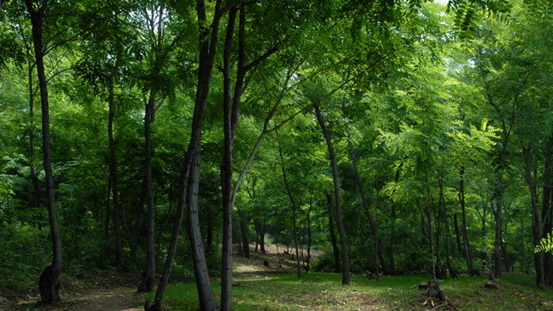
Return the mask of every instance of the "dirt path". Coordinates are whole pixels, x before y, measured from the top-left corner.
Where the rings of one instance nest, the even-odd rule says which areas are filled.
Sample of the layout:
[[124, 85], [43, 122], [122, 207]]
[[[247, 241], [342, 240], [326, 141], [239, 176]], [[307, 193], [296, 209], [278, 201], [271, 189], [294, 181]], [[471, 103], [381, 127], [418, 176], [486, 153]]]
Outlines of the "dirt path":
[[[144, 294], [136, 294], [136, 287], [123, 287], [136, 283], [133, 276], [127, 276], [120, 280], [114, 276], [108, 276], [106, 283], [111, 283], [112, 288], [93, 291], [84, 294], [64, 295], [63, 290], [60, 292], [62, 296], [62, 303], [58, 305], [46, 307], [38, 310], [57, 311], [142, 311], [144, 304]], [[276, 244], [266, 244], [266, 253], [254, 252], [254, 246], [252, 243], [251, 248], [251, 259], [246, 259], [235, 252], [234, 259], [234, 276], [237, 281], [244, 281], [261, 278], [266, 278], [270, 274], [294, 271], [296, 262], [292, 260], [292, 255], [284, 252], [287, 249], [282, 245], [278, 245], [278, 254]], [[15, 302], [5, 299], [0, 296], [0, 311], [13, 311], [36, 310], [36, 302], [39, 297], [33, 297]], [[321, 253], [318, 251], [313, 251], [312, 256], [312, 261]], [[264, 262], [268, 263], [268, 266], [264, 266]]]

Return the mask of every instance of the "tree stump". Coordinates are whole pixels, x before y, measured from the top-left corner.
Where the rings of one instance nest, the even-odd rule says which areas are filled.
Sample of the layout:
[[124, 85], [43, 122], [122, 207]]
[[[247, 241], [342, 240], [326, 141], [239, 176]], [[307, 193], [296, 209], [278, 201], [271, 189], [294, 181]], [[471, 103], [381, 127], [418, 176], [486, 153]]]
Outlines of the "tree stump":
[[484, 285], [484, 288], [492, 290], [498, 290], [499, 288], [499, 286], [492, 280], [487, 280]]

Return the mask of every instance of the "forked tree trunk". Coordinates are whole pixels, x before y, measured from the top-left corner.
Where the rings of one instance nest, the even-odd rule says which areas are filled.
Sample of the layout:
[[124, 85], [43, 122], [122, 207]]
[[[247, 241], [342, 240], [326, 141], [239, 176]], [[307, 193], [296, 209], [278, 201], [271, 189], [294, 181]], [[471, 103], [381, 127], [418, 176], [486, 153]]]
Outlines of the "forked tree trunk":
[[26, 0], [25, 2], [31, 21], [35, 61], [39, 83], [42, 115], [42, 133], [44, 164], [47, 196], [47, 201], [51, 239], [52, 237], [53, 255], [52, 262], [41, 274], [39, 280], [39, 288], [42, 304], [50, 304], [60, 300], [58, 279], [62, 271], [62, 245], [56, 210], [55, 193], [55, 187], [52, 167], [49, 124], [49, 103], [46, 73], [45, 75], [44, 60], [45, 50], [43, 44], [43, 29], [45, 13], [48, 3], [46, 0], [40, 1], [37, 9], [34, 8], [34, 1]]
[[335, 210], [335, 217], [340, 237], [342, 256], [342, 284], [346, 285], [350, 285], [350, 271], [349, 254], [346, 235], [342, 219], [340, 184], [337, 161], [336, 155], [334, 149], [331, 139], [330, 133], [326, 125], [318, 105], [314, 104], [315, 111], [317, 119], [324, 136], [329, 154], [332, 172], [334, 188]]

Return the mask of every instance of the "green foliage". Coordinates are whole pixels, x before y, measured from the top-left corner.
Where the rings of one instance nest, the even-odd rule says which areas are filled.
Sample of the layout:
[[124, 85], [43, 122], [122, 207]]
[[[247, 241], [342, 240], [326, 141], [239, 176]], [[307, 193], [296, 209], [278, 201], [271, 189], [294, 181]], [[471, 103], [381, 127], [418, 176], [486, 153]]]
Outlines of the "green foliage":
[[48, 237], [48, 229], [38, 229], [31, 226], [18, 223], [8, 223], [4, 221], [0, 223], [0, 256], [3, 260], [4, 264], [0, 265], [0, 273], [2, 277], [0, 281], [0, 288], [6, 288], [18, 291], [26, 291], [35, 286], [37, 277], [49, 262], [50, 245]]
[[546, 237], [545, 237], [540, 240], [540, 244], [535, 246], [534, 251], [535, 253], [542, 252], [553, 252], [553, 233], [551, 232], [549, 232]]

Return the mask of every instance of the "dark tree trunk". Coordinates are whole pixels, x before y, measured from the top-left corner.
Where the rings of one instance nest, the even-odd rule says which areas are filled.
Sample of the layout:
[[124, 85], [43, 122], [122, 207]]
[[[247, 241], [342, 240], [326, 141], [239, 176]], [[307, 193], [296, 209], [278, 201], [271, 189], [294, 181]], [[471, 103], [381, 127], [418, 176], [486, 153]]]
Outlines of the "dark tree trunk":
[[190, 242], [192, 247], [192, 251], [197, 289], [199, 294], [201, 310], [216, 310], [216, 304], [209, 277], [207, 265], [205, 258], [204, 248], [201, 233], [199, 219], [198, 195], [200, 171], [200, 147], [199, 142], [193, 157], [192, 166], [190, 170], [189, 187], [187, 198], [188, 204], [188, 221]]
[[[542, 214], [542, 221], [544, 230], [542, 230], [542, 237], [546, 237], [546, 235], [552, 231], [549, 231], [553, 228], [553, 224], [551, 208], [553, 207], [553, 135], [551, 135], [548, 140], [546, 147], [544, 149], [544, 171], [543, 176], [544, 184], [543, 191]], [[551, 252], [544, 253], [544, 281], [546, 286], [553, 286], [553, 260]]]
[[[457, 251], [460, 254], [464, 254], [463, 249], [461, 245], [461, 239], [459, 227], [458, 222], [458, 215], [456, 212], [454, 215], [454, 228], [456, 237]], [[467, 268], [468, 270], [468, 267]]]
[[346, 235], [342, 219], [340, 184], [337, 161], [336, 155], [334, 149], [331, 139], [330, 133], [326, 125], [323, 117], [317, 104], [314, 105], [314, 106], [317, 119], [324, 136], [329, 154], [334, 186], [335, 210], [335, 216], [341, 242], [342, 260], [342, 284], [346, 285], [350, 285], [350, 273], [349, 254]]
[[35, 65], [29, 63], [28, 70], [29, 68], [28, 75], [29, 99], [29, 118], [30, 122], [29, 131], [29, 146], [28, 157], [29, 155], [28, 163], [30, 170], [30, 175], [33, 186], [33, 195], [31, 203], [34, 208], [40, 207], [40, 182], [36, 173], [34, 164], [35, 160], [34, 150], [35, 146], [34, 142], [35, 134], [34, 107], [34, 97], [33, 76], [33, 72]]
[[340, 252], [338, 246], [337, 239], [334, 230], [333, 216], [334, 212], [331, 195], [327, 193], [326, 195], [327, 201], [328, 212], [329, 228], [330, 235], [333, 252], [335, 267], [335, 272], [338, 273], [340, 272]]
[[142, 275], [143, 276], [142, 281], [138, 289], [138, 292], [151, 292], [153, 289], [155, 281], [156, 266], [155, 243], [155, 226], [156, 212], [153, 192], [152, 169], [152, 147], [151, 126], [154, 121], [155, 113], [155, 101], [156, 91], [152, 88], [150, 91], [150, 95], [145, 107], [144, 128], [145, 146], [144, 150], [145, 156], [145, 164], [144, 169], [145, 173], [144, 178], [144, 183], [145, 195], [148, 208], [148, 215], [147, 219], [148, 223], [147, 244], [147, 266]]
[[500, 278], [502, 274], [501, 272], [502, 250], [502, 216], [504, 189], [505, 188], [504, 181], [504, 176], [506, 168], [506, 161], [502, 152], [499, 157], [499, 164], [497, 174], [498, 174], [498, 178], [496, 182], [496, 188], [494, 192], [495, 203], [495, 207], [493, 212], [495, 221], [494, 248], [492, 256], [492, 260], [493, 264], [492, 269], [490, 274], [490, 278], [494, 280]]
[[109, 155], [110, 177], [111, 175], [112, 208], [114, 242], [115, 262], [120, 269], [123, 265], [122, 259], [123, 257], [121, 238], [121, 215], [119, 197], [118, 170], [116, 150], [116, 143], [114, 138], [114, 134], [115, 104], [114, 88], [113, 81], [110, 81], [108, 102], [109, 106], [108, 119]]
[[463, 247], [466, 261], [467, 265], [467, 273], [472, 276], [474, 275], [474, 269], [473, 265], [472, 252], [468, 236], [467, 222], [466, 217], [465, 197], [464, 182], [464, 167], [461, 167], [460, 172], [460, 183], [459, 192], [458, 196], [461, 207], [462, 229], [463, 241]]
[[135, 264], [137, 263], [137, 255], [138, 247], [140, 239], [140, 231], [142, 223], [143, 213], [144, 215], [143, 206], [143, 197], [141, 194], [137, 201], [135, 209], [134, 233], [132, 236], [130, 247], [130, 261]]
[[42, 116], [42, 137], [45, 175], [46, 183], [47, 201], [50, 229], [50, 234], [52, 239], [53, 255], [52, 262], [41, 274], [39, 280], [39, 287], [41, 298], [41, 303], [50, 304], [60, 300], [58, 279], [62, 271], [62, 245], [56, 209], [55, 194], [55, 185], [53, 175], [50, 141], [49, 108], [49, 103], [46, 73], [45, 75], [44, 60], [45, 50], [43, 44], [43, 28], [45, 13], [48, 3], [46, 0], [40, 1], [40, 6], [36, 10], [34, 7], [34, 1], [26, 0], [25, 2], [27, 10], [30, 15], [33, 40], [34, 53], [40, 92]]
[[[524, 158], [524, 176], [530, 195], [531, 203], [532, 221], [533, 245], [539, 245], [542, 235], [542, 228], [540, 216], [538, 210], [537, 187], [535, 180], [536, 180], [535, 162], [531, 147], [522, 147], [522, 154]], [[536, 282], [538, 287], [544, 289], [545, 285], [544, 264], [544, 252], [534, 253], [534, 264], [536, 272]]]
[[[179, 184], [179, 201], [167, 257], [164, 267], [164, 271], [157, 290], [153, 311], [162, 311], [164, 294], [171, 271], [184, 213], [185, 198], [189, 195], [187, 191], [189, 184], [199, 184], [199, 169], [201, 132], [210, 86], [218, 36], [219, 24], [222, 15], [221, 6], [221, 0], [217, 0], [215, 6], [213, 20], [210, 27], [208, 26], [205, 0], [197, 0], [198, 25], [200, 30], [200, 36], [199, 41], [200, 51], [198, 77], [192, 127], [192, 131], [188, 149], [186, 153]], [[201, 262], [205, 263], [205, 255], [201, 241], [200, 230], [197, 211], [189, 207], [189, 227], [192, 253], [199, 258], [194, 259], [197, 285], [200, 298], [202, 310], [211, 311], [216, 310], [216, 304], [208, 276], [203, 273], [202, 268], [198, 266]], [[195, 201], [197, 205], [197, 192]], [[195, 174], [192, 174], [193, 169]]]
[[[374, 217], [370, 210], [370, 204], [365, 194], [362, 181], [360, 177], [359, 171], [357, 165], [357, 156], [355, 150], [351, 141], [348, 141], [353, 169], [354, 179], [360, 195], [361, 199], [369, 225], [372, 234], [375, 241], [374, 245], [374, 249], [377, 259], [378, 259], [375, 263], [375, 272], [378, 279], [379, 271], [378, 261], [382, 267], [385, 274], [389, 274], [389, 270], [383, 256], [381, 248], [381, 242], [379, 234], [379, 229]], [[375, 212], [377, 208], [375, 205]]]
[[243, 244], [243, 253], [244, 257], [249, 259], [250, 257], [250, 253], [249, 244], [250, 244], [248, 231], [245, 217], [244, 213], [241, 208], [238, 208], [238, 212], [240, 219], [240, 227]]
[[[221, 310], [226, 311], [230, 311], [231, 307], [232, 287], [232, 257], [233, 253], [232, 246], [232, 184], [233, 180], [232, 176], [233, 170], [233, 143], [234, 139], [233, 130], [233, 106], [231, 90], [231, 57], [234, 31], [237, 9], [234, 7], [230, 9], [225, 40], [223, 73], [224, 83], [224, 97], [223, 101], [224, 121], [224, 147], [223, 158], [221, 163], [222, 189], [223, 221], [223, 234], [221, 284]], [[244, 248], [248, 247], [248, 257], [249, 255], [249, 247], [242, 238], [242, 244]]]
[[[389, 243], [387, 250], [388, 258], [390, 265], [390, 273], [395, 276], [396, 272], [394, 254], [394, 248], [396, 229], [396, 225], [395, 225], [397, 217], [396, 210], [396, 203], [392, 198], [391, 207], [391, 214], [390, 218], [391, 226], [390, 232]], [[400, 176], [400, 170], [403, 164], [401, 164], [396, 170], [394, 179], [395, 183], [398, 183]]]
[[281, 145], [280, 146], [280, 141], [278, 141], [280, 161], [281, 161], [281, 166], [283, 177], [284, 182], [287, 193], [292, 206], [292, 212], [293, 232], [296, 262], [297, 274], [298, 277], [301, 277], [300, 258], [299, 254], [298, 241], [298, 234], [296, 214], [297, 207], [296, 202], [292, 194], [290, 186], [288, 182], [287, 175], [284, 163]]

